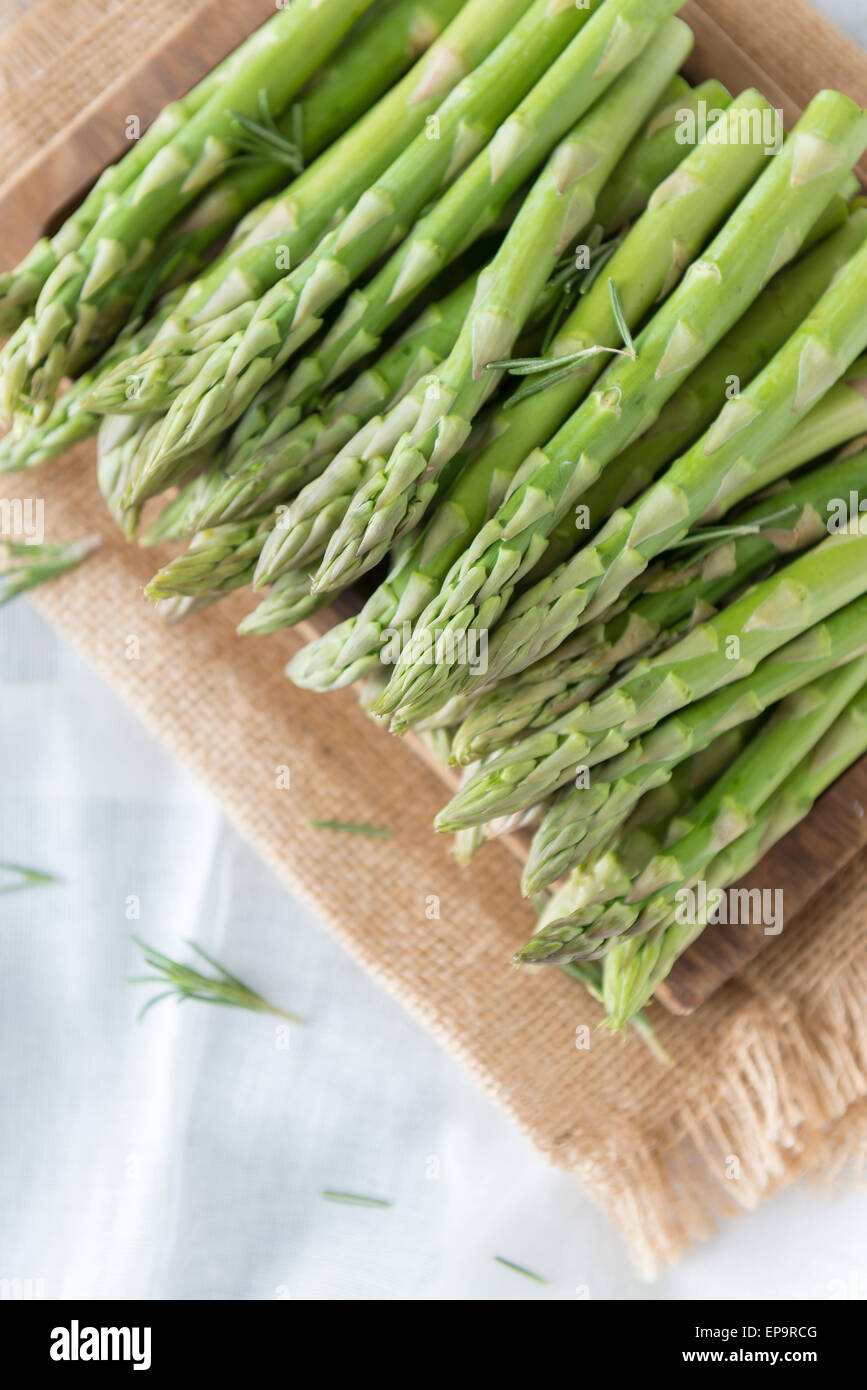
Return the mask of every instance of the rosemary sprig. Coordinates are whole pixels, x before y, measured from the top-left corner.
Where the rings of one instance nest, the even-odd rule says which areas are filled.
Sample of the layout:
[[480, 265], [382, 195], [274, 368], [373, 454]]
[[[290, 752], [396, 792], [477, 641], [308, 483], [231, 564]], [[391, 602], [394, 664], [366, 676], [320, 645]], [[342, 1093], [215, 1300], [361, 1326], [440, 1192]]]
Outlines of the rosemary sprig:
[[508, 1259], [499, 1255], [493, 1257], [496, 1262], [513, 1271], [541, 1285], [548, 1285], [549, 1281], [543, 1277]]
[[322, 1199], [336, 1203], [373, 1208], [389, 1208], [394, 1204], [386, 1200], [327, 1189], [321, 1192]]
[[20, 594], [55, 578], [78, 565], [100, 545], [99, 539], [94, 536], [59, 545], [34, 545], [6, 540], [0, 540], [0, 607], [9, 602]]
[[57, 884], [62, 881], [54, 875], [40, 871], [9, 863], [0, 863], [0, 876], [14, 875], [16, 880], [10, 883], [5, 882], [0, 877], [0, 895], [16, 892], [30, 887], [51, 884]]
[[542, 355], [547, 353], [565, 317], [573, 309], [579, 298], [587, 293], [604, 267], [618, 248], [622, 238], [618, 237], [591, 247], [588, 267], [577, 267], [573, 250], [568, 252], [558, 263], [549, 281], [549, 287], [556, 292], [556, 302], [544, 335], [541, 346]]
[[504, 370], [515, 376], [533, 376], [541, 379], [523, 384], [505, 403], [506, 408], [511, 408], [529, 397], [549, 389], [570, 377], [584, 362], [603, 353], [626, 356], [633, 360], [637, 359], [637, 350], [625, 317], [615, 281], [609, 277], [609, 292], [613, 311], [624, 345], [623, 349], [598, 344], [558, 358], [540, 357], [501, 360], [489, 364], [489, 370]]
[[140, 1019], [160, 1000], [174, 995], [180, 1003], [187, 999], [194, 999], [218, 1005], [240, 1007], [251, 1011], [270, 1014], [295, 1024], [301, 1024], [303, 1020], [272, 1005], [238, 978], [227, 971], [194, 942], [187, 943], [194, 952], [218, 972], [216, 977], [204, 975], [192, 966], [177, 962], [157, 951], [136, 937], [131, 937], [144, 954], [146, 964], [157, 973], [145, 976], [130, 977], [127, 982], [135, 984], [144, 983], [166, 984], [170, 987], [149, 1000], [140, 1011]]
[[625, 317], [616, 283], [613, 278], [609, 277], [608, 282], [610, 299], [616, 322], [628, 355], [633, 361], [637, 359], [638, 355], [632, 335]]
[[337, 832], [355, 834], [376, 838], [390, 839], [392, 833], [388, 828], [353, 823], [328, 820], [310, 820], [309, 823], [312, 828]]
[[232, 118], [239, 131], [234, 142], [239, 154], [228, 161], [229, 165], [245, 162], [264, 161], [283, 164], [297, 175], [303, 171], [303, 112], [299, 103], [294, 103], [290, 110], [292, 140], [287, 139], [280, 131], [271, 113], [266, 91], [259, 90], [259, 107], [260, 117], [258, 121], [242, 113], [234, 113]]
[[770, 525], [798, 509], [793, 504], [755, 522], [739, 524], [735, 523], [729, 526], [698, 528], [679, 540], [672, 543], [669, 549], [682, 549], [706, 546], [709, 550], [722, 541], [733, 538], [759, 534]]

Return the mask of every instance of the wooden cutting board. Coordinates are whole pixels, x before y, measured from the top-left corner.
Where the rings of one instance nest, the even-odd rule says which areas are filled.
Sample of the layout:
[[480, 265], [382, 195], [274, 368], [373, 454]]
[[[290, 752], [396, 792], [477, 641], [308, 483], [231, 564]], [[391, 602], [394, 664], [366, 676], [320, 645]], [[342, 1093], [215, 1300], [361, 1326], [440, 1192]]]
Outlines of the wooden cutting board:
[[[130, 66], [130, 73], [95, 97], [89, 106], [0, 189], [3, 268], [21, 258], [40, 235], [54, 230], [103, 169], [128, 148], [123, 132], [130, 112], [138, 114], [144, 129], [166, 103], [183, 94], [273, 12], [273, 0], [237, 0], [229, 7], [220, 0], [202, 0], [157, 46]], [[832, 880], [867, 843], [867, 759], [863, 759], [824, 796], [807, 819], [784, 839], [740, 886], [783, 890], [787, 920], [818, 898]], [[760, 927], [717, 927], [707, 931], [681, 960], [657, 996], [672, 1013], [689, 1014], [754, 957], [771, 940]], [[681, 10], [696, 34], [696, 45], [685, 71], [694, 82], [714, 75], [735, 91], [754, 85], [784, 111], [788, 126], [801, 114], [798, 105], [695, 0]], [[406, 745], [432, 765], [451, 790], [457, 778], [431, 758], [420, 741], [409, 736]], [[329, 627], [335, 615], [326, 610], [299, 628], [310, 639]], [[516, 835], [507, 841], [518, 858], [526, 856], [526, 839]], [[867, 182], [867, 161], [860, 167]]]

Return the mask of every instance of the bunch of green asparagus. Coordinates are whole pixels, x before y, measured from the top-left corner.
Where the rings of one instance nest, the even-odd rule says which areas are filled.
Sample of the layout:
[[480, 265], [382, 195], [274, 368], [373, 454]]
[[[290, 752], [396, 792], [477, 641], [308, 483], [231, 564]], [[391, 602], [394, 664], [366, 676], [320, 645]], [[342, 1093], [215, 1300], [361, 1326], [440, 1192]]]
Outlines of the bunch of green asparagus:
[[[789, 133], [765, 96], [679, 76], [693, 39], [671, 0], [294, 0], [152, 126], [59, 230], [0, 280], [0, 402], [12, 425], [0, 444], [0, 472], [33, 467], [96, 435], [98, 483], [113, 519], [143, 546], [175, 545], [146, 590], [162, 615], [175, 621], [248, 587], [257, 597], [239, 631], [250, 636], [292, 627], [365, 578], [353, 614], [299, 650], [287, 670], [296, 685], [322, 692], [357, 684], [370, 715], [397, 734], [415, 728], [464, 778], [437, 821], [465, 862], [489, 839], [519, 828], [533, 830], [522, 886], [539, 904], [538, 930], [515, 960], [566, 966], [601, 1000], [614, 1028], [636, 1020], [682, 951], [716, 918], [710, 908], [867, 748], [867, 530], [858, 495], [867, 471], [867, 219], [853, 171], [867, 146], [867, 114], [842, 93], [821, 91]], [[689, 916], [698, 883], [713, 890]]]

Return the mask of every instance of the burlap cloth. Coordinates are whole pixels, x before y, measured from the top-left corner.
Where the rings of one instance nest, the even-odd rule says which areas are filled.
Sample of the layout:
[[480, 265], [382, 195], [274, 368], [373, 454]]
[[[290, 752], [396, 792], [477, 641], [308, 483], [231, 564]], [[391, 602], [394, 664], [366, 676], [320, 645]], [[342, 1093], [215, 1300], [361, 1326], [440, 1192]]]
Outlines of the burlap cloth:
[[[35, 602], [125, 697], [151, 729], [211, 787], [244, 836], [366, 967], [416, 1015], [553, 1162], [573, 1172], [620, 1230], [637, 1269], [650, 1276], [713, 1231], [719, 1217], [750, 1209], [804, 1174], [840, 1175], [862, 1169], [867, 1138], [867, 857], [856, 862], [827, 889], [819, 908], [791, 923], [756, 962], [693, 1017], [676, 1019], [654, 1006], [654, 1022], [676, 1065], [662, 1069], [634, 1036], [621, 1041], [594, 1030], [589, 1051], [575, 1049], [576, 1024], [597, 1024], [600, 1015], [578, 986], [555, 971], [530, 976], [509, 967], [510, 951], [526, 937], [532, 919], [518, 892], [516, 864], [504, 848], [489, 846], [468, 872], [458, 871], [430, 823], [444, 796], [437, 778], [399, 742], [369, 725], [351, 692], [325, 698], [294, 690], [281, 673], [298, 640], [288, 635], [242, 641], [233, 634], [244, 601], [226, 603], [176, 629], [161, 629], [139, 591], [154, 569], [153, 557], [121, 543], [106, 519], [93, 480], [93, 449], [88, 446], [28, 477], [20, 492], [44, 499], [49, 538], [101, 532], [105, 547], [79, 571], [40, 592]], [[6, 177], [179, 17], [176, 1], [45, 0], [0, 41], [0, 179]], [[820, 82], [857, 92], [864, 68], [858, 51], [798, 0], [709, 0], [705, 7], [738, 34], [764, 65], [783, 63], [788, 89], [804, 102]], [[310, 828], [311, 817], [391, 827], [389, 841], [337, 835]], [[290, 789], [277, 789], [278, 768], [290, 768]], [[439, 898], [439, 918], [426, 915], [430, 896]]]

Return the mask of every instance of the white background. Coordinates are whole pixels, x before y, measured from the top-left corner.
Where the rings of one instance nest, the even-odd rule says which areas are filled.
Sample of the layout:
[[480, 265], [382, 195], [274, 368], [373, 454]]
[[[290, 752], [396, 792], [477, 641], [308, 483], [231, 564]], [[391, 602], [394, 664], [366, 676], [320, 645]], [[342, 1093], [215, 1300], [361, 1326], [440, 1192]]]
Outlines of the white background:
[[[721, 1234], [652, 1287], [637, 1281], [615, 1236], [572, 1178], [550, 1170], [420, 1028], [368, 979], [237, 838], [208, 794], [149, 738], [113, 694], [23, 601], [0, 612], [0, 859], [53, 870], [65, 883], [0, 899], [0, 1278], [40, 1279], [46, 1297], [569, 1299], [585, 1287], [592, 1299], [867, 1297], [867, 1193], [851, 1191], [836, 1197], [794, 1190]], [[147, 992], [124, 983], [139, 968], [130, 930], [175, 955], [191, 937], [275, 1001], [309, 1021], [283, 1045], [271, 1019], [166, 1001], [137, 1026], [134, 1015]], [[326, 1186], [392, 1200], [388, 1211], [329, 1205], [318, 1195]], [[862, 0], [822, 0], [820, 7], [866, 38]], [[549, 1278], [542, 1288], [493, 1262], [503, 1255]], [[141, 922], [125, 920], [129, 895], [141, 898]]]

